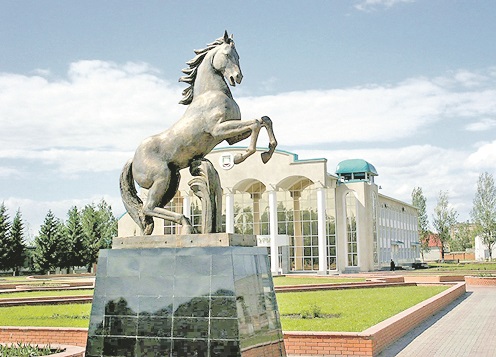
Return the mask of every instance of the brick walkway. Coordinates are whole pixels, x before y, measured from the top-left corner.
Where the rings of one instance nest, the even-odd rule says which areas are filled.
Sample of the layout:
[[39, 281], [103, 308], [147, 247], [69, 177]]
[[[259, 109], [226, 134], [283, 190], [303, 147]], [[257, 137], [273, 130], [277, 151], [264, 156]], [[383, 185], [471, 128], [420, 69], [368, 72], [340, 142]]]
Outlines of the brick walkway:
[[467, 293], [455, 301], [440, 312], [417, 327], [380, 354], [379, 357], [391, 357], [395, 356], [402, 357], [444, 357], [448, 356], [453, 357], [471, 356], [482, 357], [496, 357], [496, 287], [467, 287]]

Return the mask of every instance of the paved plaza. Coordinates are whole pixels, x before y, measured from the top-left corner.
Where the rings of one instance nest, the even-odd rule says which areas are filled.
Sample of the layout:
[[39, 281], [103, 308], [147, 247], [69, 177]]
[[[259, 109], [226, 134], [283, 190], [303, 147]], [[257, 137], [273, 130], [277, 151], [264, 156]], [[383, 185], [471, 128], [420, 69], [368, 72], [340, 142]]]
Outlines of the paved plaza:
[[475, 287], [469, 286], [465, 294], [442, 310], [411, 331], [379, 355], [381, 357], [432, 357], [436, 356], [443, 357], [460, 357], [464, 356], [485, 357], [496, 357], [496, 287]]

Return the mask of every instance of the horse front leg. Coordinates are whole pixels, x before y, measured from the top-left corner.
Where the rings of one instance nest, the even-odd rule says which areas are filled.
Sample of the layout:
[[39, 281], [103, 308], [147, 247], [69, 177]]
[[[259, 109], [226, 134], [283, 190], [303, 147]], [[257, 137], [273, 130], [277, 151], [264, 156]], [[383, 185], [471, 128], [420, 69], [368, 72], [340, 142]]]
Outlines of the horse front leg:
[[263, 123], [260, 119], [243, 121], [239, 120], [228, 120], [220, 123], [215, 126], [212, 131], [211, 134], [220, 141], [225, 140], [231, 145], [246, 138], [250, 137], [250, 143], [244, 154], [237, 154], [234, 158], [234, 163], [238, 164], [242, 162], [251, 155], [256, 152], [256, 145], [259, 133]]
[[262, 125], [267, 131], [269, 138], [269, 150], [261, 154], [262, 161], [264, 164], [268, 162], [272, 156], [277, 146], [277, 141], [274, 134], [273, 129], [272, 122], [270, 118], [266, 116], [264, 116], [260, 119], [262, 120]]
[[256, 151], [256, 146], [261, 127], [262, 127], [262, 123], [257, 120], [259, 119], [255, 119], [255, 120], [258, 125], [257, 125], [252, 129], [250, 139], [250, 143], [249, 145], [243, 154], [236, 154], [234, 157], [234, 164], [238, 164], [246, 160], [249, 156], [253, 155]]

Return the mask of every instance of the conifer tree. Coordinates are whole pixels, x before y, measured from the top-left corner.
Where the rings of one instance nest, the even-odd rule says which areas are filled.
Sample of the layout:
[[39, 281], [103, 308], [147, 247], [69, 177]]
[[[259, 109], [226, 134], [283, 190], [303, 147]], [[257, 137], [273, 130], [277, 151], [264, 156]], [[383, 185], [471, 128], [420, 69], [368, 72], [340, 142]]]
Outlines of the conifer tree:
[[54, 269], [60, 265], [60, 249], [64, 249], [61, 245], [63, 230], [63, 225], [59, 218], [55, 217], [51, 210], [49, 210], [40, 229], [39, 234], [35, 239], [34, 265], [36, 269], [44, 273]]
[[17, 275], [20, 269], [24, 265], [25, 257], [25, 252], [26, 248], [24, 238], [24, 226], [20, 210], [18, 210], [13, 220], [10, 231], [9, 240], [10, 241], [9, 246], [8, 265], [13, 271], [13, 276]]
[[117, 234], [117, 226], [118, 228], [117, 220], [112, 211], [111, 205], [110, 207], [103, 198], [97, 206], [97, 213], [98, 219], [101, 223], [102, 228], [101, 229], [102, 234], [101, 239], [100, 249], [106, 249], [111, 248], [112, 244], [112, 240]]
[[0, 270], [8, 270], [9, 268], [8, 264], [9, 246], [8, 248], [9, 243], [10, 229], [11, 226], [9, 220], [9, 216], [6, 208], [3, 202], [0, 206]]
[[66, 252], [67, 253], [62, 260], [61, 267], [63, 268], [67, 268], [69, 273], [70, 268], [77, 266], [84, 266], [85, 262], [84, 258], [85, 254], [85, 238], [79, 211], [76, 206], [75, 206], [68, 211], [68, 218], [66, 224], [65, 237], [64, 242], [67, 247]]
[[83, 229], [84, 234], [85, 252], [85, 264], [90, 272], [92, 264], [96, 261], [98, 253], [100, 248], [101, 230], [101, 225], [97, 218], [97, 213], [95, 209], [94, 205], [86, 205], [81, 213], [81, 221]]
[[116, 236], [117, 232], [117, 221], [113, 214], [109, 205], [103, 200], [96, 206], [92, 204], [86, 206], [82, 211], [81, 218], [84, 234], [85, 232], [85, 247], [86, 251], [85, 258], [85, 262], [89, 272], [93, 264], [97, 262], [98, 254], [100, 249], [106, 249], [111, 247], [112, 238]]

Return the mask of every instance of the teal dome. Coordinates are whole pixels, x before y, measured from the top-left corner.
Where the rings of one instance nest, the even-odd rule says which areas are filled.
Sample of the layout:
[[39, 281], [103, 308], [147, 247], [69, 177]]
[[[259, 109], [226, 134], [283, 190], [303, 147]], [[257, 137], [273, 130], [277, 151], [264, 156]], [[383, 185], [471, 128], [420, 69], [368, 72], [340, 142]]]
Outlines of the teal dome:
[[346, 174], [363, 173], [367, 173], [373, 176], [377, 176], [378, 174], [374, 166], [368, 162], [362, 159], [349, 159], [340, 162], [337, 166], [336, 170], [336, 174]]

